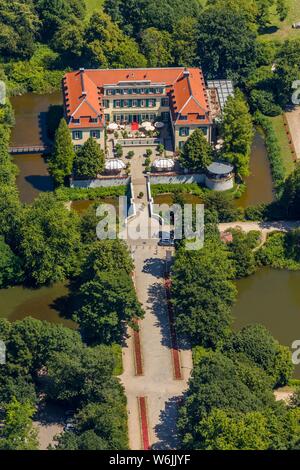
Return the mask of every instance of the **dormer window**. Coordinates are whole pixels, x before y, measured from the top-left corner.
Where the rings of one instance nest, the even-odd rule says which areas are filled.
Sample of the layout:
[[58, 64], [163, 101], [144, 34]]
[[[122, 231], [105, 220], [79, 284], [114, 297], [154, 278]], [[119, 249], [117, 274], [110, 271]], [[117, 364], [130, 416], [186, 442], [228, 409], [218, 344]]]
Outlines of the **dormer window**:
[[200, 120], [205, 120], [205, 115], [200, 115], [199, 113], [198, 118]]
[[90, 121], [92, 123], [97, 123], [98, 122], [98, 118], [91, 118]]
[[74, 124], [80, 124], [80, 119], [78, 118], [74, 118], [73, 116], [72, 121]]
[[179, 118], [179, 120], [187, 120], [187, 115], [180, 115]]

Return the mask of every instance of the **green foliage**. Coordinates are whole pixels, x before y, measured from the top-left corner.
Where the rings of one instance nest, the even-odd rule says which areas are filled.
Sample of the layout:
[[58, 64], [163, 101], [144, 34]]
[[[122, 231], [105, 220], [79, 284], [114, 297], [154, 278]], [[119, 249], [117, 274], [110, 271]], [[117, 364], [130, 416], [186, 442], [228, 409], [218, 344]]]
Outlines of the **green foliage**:
[[20, 283], [23, 279], [23, 274], [21, 262], [20, 258], [14, 254], [9, 246], [4, 241], [3, 237], [0, 237], [0, 288], [8, 287]]
[[27, 206], [23, 209], [18, 237], [19, 241], [17, 249], [23, 261], [27, 282], [37, 285], [47, 284], [64, 280], [74, 273], [79, 261], [81, 248], [79, 226], [79, 217], [73, 212], [68, 211], [61, 202], [57, 201], [53, 195], [47, 194], [42, 194], [35, 201], [32, 206]]
[[243, 353], [249, 359], [266, 372], [271, 379], [273, 387], [277, 387], [286, 385], [291, 377], [294, 367], [291, 360], [289, 348], [281, 345], [276, 341], [265, 327], [258, 324], [245, 327], [237, 333], [233, 334], [224, 347], [224, 351], [232, 357], [237, 353]]
[[191, 383], [180, 412], [178, 427], [182, 437], [182, 444], [184, 448], [189, 449], [231, 450], [236, 449], [291, 449], [299, 439], [299, 410], [290, 410], [281, 403], [275, 402], [268, 377], [262, 370], [244, 356], [237, 359], [237, 356], [229, 357], [219, 352], [205, 352], [194, 367]]
[[222, 126], [222, 132], [224, 139], [224, 145], [222, 157], [235, 165], [237, 171], [243, 178], [249, 174], [249, 166], [251, 146], [254, 134], [252, 121], [248, 106], [241, 92], [237, 90], [234, 97], [229, 97], [226, 103], [223, 115]]
[[85, 31], [85, 39], [84, 54], [91, 67], [97, 68], [146, 67], [146, 60], [143, 55], [139, 52], [138, 46], [134, 40], [124, 34], [115, 23], [113, 23], [110, 17], [104, 13], [100, 12], [92, 15]]
[[79, 324], [83, 335], [90, 340], [99, 340], [104, 343], [118, 342], [122, 339], [124, 332], [124, 324], [127, 322], [131, 323], [133, 319], [141, 318], [143, 314], [141, 307], [137, 300], [133, 284], [131, 279], [124, 270], [104, 272], [96, 275], [93, 279], [82, 284], [79, 290], [80, 306], [75, 315], [75, 319]]
[[113, 186], [109, 187], [89, 188], [75, 188], [61, 187], [57, 188], [55, 192], [56, 198], [60, 201], [64, 201], [89, 200], [103, 199], [107, 197], [112, 197], [125, 196], [127, 192], [127, 186]]
[[71, 137], [71, 135], [66, 121], [63, 117], [60, 122], [59, 126], [55, 134], [55, 142], [54, 151], [49, 160], [49, 170], [58, 185], [62, 185], [65, 181], [67, 176], [70, 176], [72, 172], [74, 157], [75, 159], [75, 154]]
[[300, 259], [299, 236], [299, 230], [294, 230], [293, 232], [287, 233], [278, 232], [269, 234], [267, 241], [261, 248], [257, 254], [257, 261], [261, 264], [271, 266], [278, 269], [299, 270], [300, 268]]
[[236, 208], [232, 195], [227, 193], [210, 191], [204, 193], [204, 202], [206, 210], [213, 211], [217, 214], [219, 222], [229, 222], [243, 219], [243, 214], [240, 208]]
[[147, 67], [165, 67], [172, 64], [172, 57], [171, 53], [172, 43], [172, 39], [171, 34], [166, 31], [162, 31], [157, 29], [153, 27], [151, 27], [144, 30], [141, 35], [141, 49], [143, 53], [147, 59]]
[[282, 113], [282, 108], [274, 103], [274, 95], [272, 91], [253, 89], [250, 95], [250, 100], [251, 106], [254, 111], [259, 111], [265, 115], [270, 116], [276, 116]]
[[260, 239], [260, 232], [251, 232], [247, 234], [241, 231], [242, 230], [231, 230], [233, 237], [233, 241], [227, 245], [231, 253], [231, 258], [233, 262], [237, 279], [248, 276], [252, 274], [256, 271], [256, 266], [255, 255], [253, 250], [257, 244]]
[[184, 193], [191, 194], [199, 196], [203, 196], [203, 191], [201, 187], [197, 184], [196, 183], [184, 184], [185, 185], [173, 183], [175, 184], [152, 184], [151, 187], [151, 192], [153, 197], [154, 197], [160, 194], [174, 193]]
[[297, 164], [294, 171], [289, 175], [284, 184], [282, 196], [280, 200], [281, 205], [283, 213], [283, 217], [289, 219], [294, 219], [298, 220], [300, 217], [300, 165]]
[[117, 240], [105, 240], [94, 243], [91, 247], [89, 254], [82, 267], [81, 273], [78, 279], [78, 299], [79, 307], [75, 313], [75, 317], [79, 324], [83, 335], [90, 341], [99, 341], [109, 344], [113, 342], [119, 342], [123, 336], [125, 323], [132, 323], [136, 319], [143, 317], [143, 312], [137, 299], [131, 276], [133, 266], [131, 258], [125, 244]]
[[204, 248], [197, 251], [190, 251], [182, 250], [178, 252], [172, 272], [172, 301], [175, 308], [177, 329], [194, 345], [201, 345], [205, 347], [214, 347], [229, 334], [232, 319], [230, 311], [236, 296], [236, 290], [232, 280], [234, 273], [227, 251], [223, 244], [217, 240], [206, 240]]
[[201, 15], [199, 22], [199, 26], [197, 38], [198, 42], [198, 47], [197, 51], [201, 66], [205, 70], [207, 75], [212, 78], [221, 77], [232, 79], [236, 82], [249, 75], [256, 65], [257, 55], [256, 33], [249, 21], [249, 17], [244, 8], [240, 8], [233, 2], [225, 2], [219, 1], [209, 5]]
[[13, 2], [9, 0], [2, 0], [0, 7], [0, 20], [1, 24], [0, 35], [0, 55], [4, 58], [27, 59], [33, 54], [35, 46], [35, 40], [37, 37], [39, 26], [40, 26], [38, 18], [34, 11], [32, 3], [22, 0], [17, 0]]
[[191, 135], [185, 143], [179, 160], [182, 167], [187, 169], [193, 172], [199, 172], [201, 173], [206, 170], [206, 168], [212, 161], [212, 150], [208, 142], [203, 133], [200, 129], [196, 129]]
[[258, 112], [254, 116], [256, 124], [262, 127], [265, 135], [265, 141], [267, 149], [274, 185], [277, 191], [280, 191], [285, 177], [285, 170], [283, 161], [281, 155], [281, 149], [279, 144], [278, 139], [274, 131], [272, 124], [269, 119]]
[[104, 168], [104, 153], [97, 142], [91, 136], [82, 146], [77, 152], [74, 159], [73, 171], [75, 176], [79, 177], [96, 178], [99, 174], [103, 172]]
[[236, 413], [218, 409], [214, 409], [211, 413], [200, 421], [198, 428], [202, 439], [201, 448], [207, 450], [267, 450], [269, 445], [269, 431], [267, 428], [267, 419], [261, 412]]
[[299, 38], [294, 40], [286, 41], [280, 46], [276, 59], [276, 69], [274, 73], [275, 86], [277, 98], [277, 102], [284, 108], [291, 103], [292, 87], [293, 82], [300, 79], [300, 42]]
[[105, 0], [104, 5], [104, 9], [112, 18], [116, 22], [128, 33], [138, 38], [141, 32], [148, 28], [153, 27], [160, 31], [164, 30], [170, 32], [176, 29], [177, 23], [180, 19], [187, 17], [194, 18], [199, 18], [202, 9], [199, 0], [190, 0], [185, 5], [179, 0], [153, 0], [150, 2], [146, 0], [132, 0], [128, 1], [122, 0]]
[[35, 450], [38, 448], [37, 433], [33, 428], [31, 419], [36, 409], [28, 402], [20, 403], [14, 398], [5, 408], [5, 418], [3, 427], [0, 431], [0, 450]]

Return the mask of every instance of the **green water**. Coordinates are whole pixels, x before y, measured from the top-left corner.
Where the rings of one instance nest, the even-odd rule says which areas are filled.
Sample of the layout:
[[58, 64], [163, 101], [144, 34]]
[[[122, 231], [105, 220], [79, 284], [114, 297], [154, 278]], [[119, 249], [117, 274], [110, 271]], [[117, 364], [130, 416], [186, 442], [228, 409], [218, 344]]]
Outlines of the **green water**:
[[60, 314], [58, 306], [54, 303], [67, 295], [69, 291], [67, 286], [62, 283], [58, 283], [50, 287], [44, 287], [37, 289], [31, 289], [20, 286], [13, 287], [8, 289], [0, 289], [0, 317], [5, 318], [12, 322], [23, 319], [28, 316], [41, 320], [46, 320], [53, 323], [59, 323], [64, 325], [73, 329], [76, 328], [76, 324], [72, 321], [62, 317]]
[[[269, 268], [263, 268], [253, 275], [249, 277], [242, 279], [237, 282], [238, 292], [238, 298], [232, 313], [235, 317], [234, 328], [237, 329], [252, 323], [260, 323], [267, 327], [274, 337], [281, 343], [290, 347], [294, 340], [300, 339], [300, 271], [295, 271], [277, 270]], [[300, 365], [295, 366], [295, 377], [300, 379]]]

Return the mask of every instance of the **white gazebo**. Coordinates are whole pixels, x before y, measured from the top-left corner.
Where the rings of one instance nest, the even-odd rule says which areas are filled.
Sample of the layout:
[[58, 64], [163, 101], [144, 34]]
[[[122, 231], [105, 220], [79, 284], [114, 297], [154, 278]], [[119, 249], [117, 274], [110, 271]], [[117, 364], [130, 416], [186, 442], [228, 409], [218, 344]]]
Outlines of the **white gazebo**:
[[165, 126], [164, 122], [159, 121], [154, 124], [155, 128], [160, 129], [164, 127]]
[[154, 161], [153, 165], [156, 169], [160, 171], [167, 170], [169, 171], [173, 169], [175, 165], [174, 159], [162, 158]]
[[105, 164], [105, 170], [109, 172], [119, 172], [127, 166], [125, 164], [122, 160], [118, 159], [109, 159], [111, 160], [107, 160]]
[[141, 127], [143, 127], [145, 129], [153, 125], [152, 124], [150, 121], [145, 121], [141, 123]]
[[113, 122], [108, 125], [108, 130], [113, 131], [117, 130], [119, 128], [118, 124], [117, 124]]

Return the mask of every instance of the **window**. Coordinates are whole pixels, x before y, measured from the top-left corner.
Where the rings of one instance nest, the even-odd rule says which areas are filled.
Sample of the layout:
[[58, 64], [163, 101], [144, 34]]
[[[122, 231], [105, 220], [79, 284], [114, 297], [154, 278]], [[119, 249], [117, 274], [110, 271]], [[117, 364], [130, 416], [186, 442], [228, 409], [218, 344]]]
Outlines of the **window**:
[[78, 119], [72, 118], [72, 122], [75, 124], [80, 124], [80, 119]]
[[179, 149], [181, 150], [183, 147], [185, 142], [183, 141], [179, 141]]
[[189, 136], [189, 128], [187, 127], [181, 127], [179, 130], [179, 135], [182, 136]]
[[128, 100], [124, 100], [123, 103], [123, 107], [128, 107], [129, 105], [129, 101]]
[[111, 89], [108, 89], [107, 91], [107, 95], [114, 95], [115, 94], [115, 90]]
[[132, 100], [132, 107], [138, 107], [138, 100]]
[[200, 120], [205, 120], [205, 115], [200, 115], [199, 113], [198, 118]]
[[161, 103], [162, 106], [169, 106], [169, 98], [162, 98]]
[[207, 136], [208, 128], [203, 126], [198, 128], [203, 132], [203, 133], [206, 137]]
[[82, 131], [74, 131], [72, 132], [73, 140], [81, 140], [82, 138]]
[[104, 108], [108, 108], [109, 106], [109, 100], [103, 100], [103, 106]]
[[116, 108], [120, 108], [121, 103], [120, 100], [115, 100], [114, 103], [114, 107]]
[[90, 121], [92, 123], [97, 123], [98, 121], [98, 119], [96, 118], [91, 118]]
[[155, 107], [156, 103], [156, 100], [154, 99], [149, 99], [148, 102], [148, 106], [151, 107]]
[[110, 115], [109, 114], [105, 114], [105, 121], [108, 122], [110, 121]]
[[146, 101], [145, 100], [141, 100], [140, 102], [140, 106], [143, 107], [145, 107], [146, 103]]
[[81, 145], [74, 145], [74, 150], [77, 151], [81, 148]]
[[187, 116], [185, 115], [180, 115], [178, 119], [181, 120], [187, 120]]
[[100, 137], [100, 130], [94, 130], [90, 131], [90, 137], [94, 138], [95, 139], [99, 139]]

